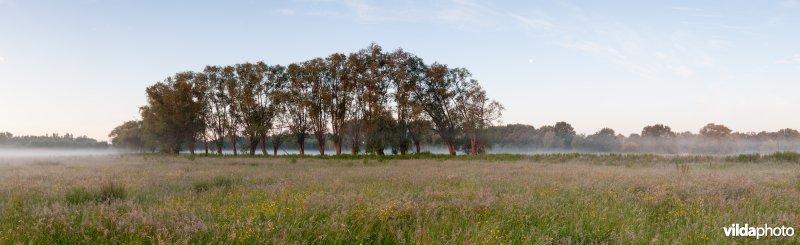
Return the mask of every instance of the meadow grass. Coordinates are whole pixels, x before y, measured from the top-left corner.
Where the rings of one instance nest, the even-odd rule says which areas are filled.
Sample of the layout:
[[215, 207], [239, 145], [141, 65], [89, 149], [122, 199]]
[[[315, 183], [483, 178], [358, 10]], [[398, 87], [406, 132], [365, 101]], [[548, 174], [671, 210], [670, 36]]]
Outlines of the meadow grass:
[[0, 243], [67, 244], [93, 243], [321, 243], [326, 244], [459, 243], [473, 244], [590, 243], [748, 243], [752, 242], [797, 243], [799, 238], [760, 238], [725, 237], [722, 228], [734, 223], [800, 227], [800, 167], [792, 156], [759, 155], [706, 157], [698, 156], [559, 154], [532, 156], [508, 155], [473, 157], [307, 157], [258, 158], [254, 157], [176, 157], [156, 155], [69, 157], [38, 159], [0, 159]]

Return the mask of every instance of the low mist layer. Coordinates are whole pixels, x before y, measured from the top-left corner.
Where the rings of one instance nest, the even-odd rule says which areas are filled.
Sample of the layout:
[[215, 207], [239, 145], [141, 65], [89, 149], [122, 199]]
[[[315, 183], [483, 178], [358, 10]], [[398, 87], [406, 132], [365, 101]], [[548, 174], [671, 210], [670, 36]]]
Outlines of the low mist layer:
[[109, 149], [51, 149], [29, 148], [0, 148], [0, 158], [23, 158], [46, 157], [78, 156], [105, 155], [110, 155], [124, 153], [124, 151]]

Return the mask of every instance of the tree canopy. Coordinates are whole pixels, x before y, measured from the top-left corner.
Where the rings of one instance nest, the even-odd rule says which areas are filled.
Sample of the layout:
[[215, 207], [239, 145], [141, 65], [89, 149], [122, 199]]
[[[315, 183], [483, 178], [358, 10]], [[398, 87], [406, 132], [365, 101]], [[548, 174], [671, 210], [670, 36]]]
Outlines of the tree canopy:
[[[227, 143], [236, 155], [238, 149], [246, 149], [252, 156], [260, 144], [263, 154], [267, 154], [266, 144], [282, 144], [284, 136], [291, 135], [302, 156], [305, 152], [306, 140], [312, 137], [321, 155], [330, 143], [337, 154], [341, 154], [343, 142], [350, 141], [353, 155], [361, 151], [383, 155], [387, 149], [396, 154], [407, 154], [412, 143], [420, 153], [420, 144], [433, 131], [446, 146], [450, 154], [455, 154], [461, 142], [468, 142], [471, 154], [477, 154], [486, 141], [485, 130], [499, 120], [504, 108], [499, 102], [490, 99], [485, 91], [466, 68], [452, 68], [440, 63], [426, 64], [418, 56], [400, 49], [388, 52], [374, 42], [366, 48], [347, 55], [339, 53], [286, 65], [269, 65], [263, 62], [247, 63], [224, 66], [207, 66], [203, 71], [178, 73], [147, 88], [147, 104], [141, 107], [141, 134], [161, 152], [176, 153], [186, 149], [192, 152], [197, 148], [197, 143], [202, 142], [207, 153], [211, 145], [219, 155]], [[127, 147], [139, 143], [121, 131], [132, 127], [126, 123], [112, 133], [118, 145]]]

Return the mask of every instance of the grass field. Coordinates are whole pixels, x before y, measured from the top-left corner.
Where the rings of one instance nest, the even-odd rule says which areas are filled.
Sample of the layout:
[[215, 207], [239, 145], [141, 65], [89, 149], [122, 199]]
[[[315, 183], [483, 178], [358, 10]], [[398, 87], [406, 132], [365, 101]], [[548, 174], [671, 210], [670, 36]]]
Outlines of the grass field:
[[226, 158], [137, 155], [24, 159], [0, 159], [0, 243], [68, 244], [81, 243], [354, 243], [374, 244], [397, 243], [501, 244], [560, 243], [695, 243], [800, 242], [797, 236], [786, 238], [761, 238], [725, 237], [722, 228], [735, 223], [798, 227], [800, 223], [800, 164], [763, 157], [727, 157], [595, 156], [577, 154], [570, 156], [458, 158], [435, 157], [414, 159]]

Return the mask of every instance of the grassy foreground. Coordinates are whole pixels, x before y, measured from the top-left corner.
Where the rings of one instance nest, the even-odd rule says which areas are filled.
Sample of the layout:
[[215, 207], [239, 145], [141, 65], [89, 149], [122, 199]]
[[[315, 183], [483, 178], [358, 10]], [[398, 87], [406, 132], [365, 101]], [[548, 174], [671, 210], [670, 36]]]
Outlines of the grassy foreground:
[[0, 159], [0, 243], [68, 244], [81, 243], [358, 243], [373, 244], [396, 243], [468, 243], [477, 244], [524, 243], [720, 243], [764, 241], [798, 243], [800, 234], [787, 238], [760, 238], [725, 237], [722, 228], [733, 223], [800, 227], [800, 164], [782, 161], [751, 163], [706, 157], [633, 161], [622, 156], [561, 158], [543, 157], [503, 158], [499, 161], [454, 158], [408, 159], [224, 158], [200, 157], [192, 158], [145, 155], [71, 157], [32, 159]]

